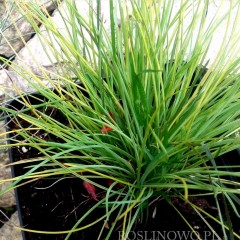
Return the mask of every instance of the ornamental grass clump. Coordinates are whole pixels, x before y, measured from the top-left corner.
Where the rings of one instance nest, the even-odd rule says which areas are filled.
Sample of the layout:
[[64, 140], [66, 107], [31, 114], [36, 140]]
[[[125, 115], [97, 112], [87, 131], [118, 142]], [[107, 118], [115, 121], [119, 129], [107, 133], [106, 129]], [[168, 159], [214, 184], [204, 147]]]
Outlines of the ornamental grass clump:
[[[42, 77], [9, 62], [10, 68], [27, 80], [30, 85], [44, 98], [37, 98], [37, 104], [29, 103], [29, 96], [21, 93], [17, 101], [26, 106], [20, 110], [1, 107], [19, 126], [10, 137], [11, 143], [9, 147], [30, 147], [36, 149], [40, 155], [35, 158], [22, 160], [21, 164], [31, 162], [24, 174], [16, 178], [6, 191], [19, 185], [23, 179], [27, 181], [55, 176], [72, 176], [82, 179], [89, 194], [97, 203], [68, 230], [67, 240], [74, 231], [80, 231], [87, 227], [82, 221], [99, 208], [105, 208], [105, 213], [95, 222], [88, 225], [93, 226], [98, 221], [103, 223], [103, 228], [109, 227], [106, 239], [110, 239], [116, 226], [121, 227], [122, 239], [126, 239], [133, 227], [154, 199], [164, 199], [176, 209], [191, 230], [200, 238], [195, 230], [172, 202], [172, 197], [183, 200], [192, 207], [199, 217], [204, 219], [207, 227], [214, 232], [206, 217], [220, 224], [225, 238], [229, 233], [239, 239], [239, 234], [229, 227], [230, 219], [224, 220], [225, 210], [219, 207], [219, 195], [223, 199], [229, 210], [239, 217], [239, 183], [235, 178], [240, 176], [240, 164], [235, 166], [234, 171], [216, 160], [217, 157], [239, 147], [239, 135], [235, 134], [240, 130], [239, 112], [240, 106], [239, 13], [240, 2], [229, 1], [224, 9], [220, 7], [213, 16], [209, 16], [210, 1], [137, 0], [108, 2], [107, 24], [103, 16], [100, 1], [89, 2], [88, 14], [81, 14], [81, 6], [76, 1], [66, 0], [63, 8], [60, 3], [58, 14], [63, 24], [53, 22], [47, 12], [32, 2], [15, 2], [19, 9], [31, 24], [55, 69], [50, 72], [42, 67]], [[192, 196], [198, 197], [212, 194], [216, 202], [217, 216], [212, 216], [191, 201]], [[215, 46], [215, 52], [211, 51], [217, 32], [224, 29], [220, 44]], [[95, 195], [96, 188], [103, 190], [104, 195], [100, 197]], [[43, 133], [45, 137], [39, 137], [38, 132]], [[216, 239], [222, 239], [216, 232]], [[44, 27], [38, 27], [38, 21]], [[56, 119], [56, 110], [60, 117]], [[100, 230], [98, 239], [102, 239]], [[22, 122], [28, 123], [27, 127]]]

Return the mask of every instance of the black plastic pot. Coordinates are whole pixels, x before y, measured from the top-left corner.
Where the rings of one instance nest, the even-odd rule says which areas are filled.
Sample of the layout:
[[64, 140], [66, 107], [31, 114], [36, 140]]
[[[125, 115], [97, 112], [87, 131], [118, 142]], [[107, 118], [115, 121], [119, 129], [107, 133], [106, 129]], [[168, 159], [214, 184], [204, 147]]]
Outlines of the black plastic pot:
[[[65, 232], [71, 229], [82, 215], [97, 202], [90, 197], [84, 187], [81, 179], [70, 176], [65, 178], [62, 176], [57, 176], [54, 178], [49, 178], [39, 179], [33, 182], [25, 180], [20, 181], [20, 186], [15, 189], [17, 208], [19, 214], [20, 224], [24, 229], [32, 229], [40, 231], [47, 231], [51, 232], [62, 231], [66, 231], [61, 234], [51, 234], [35, 233], [31, 231], [22, 231], [23, 240], [64, 240], [67, 234]], [[13, 147], [9, 149], [10, 162], [14, 163], [20, 160], [39, 157], [39, 151], [35, 149], [24, 147]], [[98, 234], [101, 230], [103, 221], [91, 228], [88, 228], [82, 231], [78, 231], [72, 234], [70, 240], [93, 239], [97, 239]], [[25, 127], [29, 127], [26, 122], [9, 114], [9, 116], [6, 120], [7, 128], [10, 131], [19, 127], [18, 125]], [[15, 165], [11, 167], [13, 177], [21, 176], [27, 172], [32, 163]], [[28, 102], [33, 105], [40, 105], [45, 100], [39, 93], [34, 93], [30, 95], [26, 95]], [[56, 109], [50, 109], [44, 110], [39, 107], [39, 111], [45, 111], [51, 113], [51, 117], [56, 119], [63, 124], [66, 124], [66, 118]], [[25, 107], [20, 98], [8, 103], [7, 108], [19, 111], [25, 111]], [[91, 223], [101, 217], [105, 212], [105, 208], [99, 208], [97, 213], [91, 214], [91, 217], [83, 222], [84, 225]], [[14, 134], [10, 134], [11, 140], [9, 144], [14, 143], [14, 138], [19, 141], [24, 140], [20, 135]], [[62, 141], [48, 134], [52, 141]], [[101, 190], [97, 189], [96, 193], [101, 197]], [[38, 132], [38, 134], [44, 136], [44, 132]], [[103, 231], [108, 232], [107, 228]], [[100, 182], [100, 184], [107, 184]]]

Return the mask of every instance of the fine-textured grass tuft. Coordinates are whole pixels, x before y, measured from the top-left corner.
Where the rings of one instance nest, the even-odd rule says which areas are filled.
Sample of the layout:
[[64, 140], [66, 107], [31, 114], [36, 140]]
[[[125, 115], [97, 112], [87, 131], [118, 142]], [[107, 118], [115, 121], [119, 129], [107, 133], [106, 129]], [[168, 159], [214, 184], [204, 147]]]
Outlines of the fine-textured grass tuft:
[[[44, 156], [33, 162], [34, 167], [23, 176], [15, 179], [9, 188], [15, 187], [23, 178], [29, 179], [57, 175], [74, 175], [106, 191], [106, 196], [98, 202], [86, 215], [87, 216], [99, 206], [104, 205], [107, 213], [100, 219], [107, 221], [114, 210], [118, 211], [116, 222], [122, 221], [122, 240], [126, 238], [134, 224], [151, 199], [161, 197], [170, 202], [171, 195], [182, 199], [192, 206], [203, 220], [208, 213], [189, 201], [191, 194], [214, 194], [218, 206], [217, 196], [221, 195], [239, 217], [239, 183], [231, 179], [240, 175], [239, 165], [233, 173], [216, 161], [216, 157], [239, 147], [239, 138], [236, 134], [240, 128], [239, 111], [240, 107], [239, 54], [239, 19], [234, 17], [239, 15], [240, 4], [230, 1], [225, 12], [218, 11], [211, 21], [207, 18], [209, 1], [180, 1], [177, 5], [174, 0], [150, 1], [141, 0], [119, 1], [109, 1], [109, 30], [104, 24], [99, 0], [94, 4], [89, 4], [88, 15], [82, 15], [76, 0], [65, 0], [65, 7], [58, 8], [62, 23], [61, 27], [54, 23], [45, 11], [32, 2], [16, 1], [19, 9], [33, 26], [50, 61], [56, 61], [56, 69], [51, 75], [43, 69], [42, 78], [13, 64], [9, 66], [30, 83], [46, 100], [34, 105], [29, 104], [27, 97], [22, 94], [18, 100], [26, 105], [27, 110], [18, 111], [3, 108], [9, 116], [15, 116], [29, 123], [29, 127], [20, 126], [16, 131], [25, 141], [12, 140], [12, 146], [25, 146], [36, 148]], [[222, 43], [216, 55], [209, 56], [209, 50], [216, 32], [225, 26], [226, 30]], [[99, 179], [111, 179], [114, 185], [118, 183], [121, 187], [117, 190], [112, 187], [107, 188], [99, 184]], [[65, 118], [64, 123], [47, 115], [48, 109], [56, 110]], [[69, 232], [67, 240], [72, 232], [83, 229], [82, 222], [84, 215]], [[222, 210], [218, 207], [219, 217], [209, 216], [224, 227]], [[33, 132], [43, 130], [50, 136], [48, 141], [37, 136]], [[43, 87], [43, 79], [51, 85], [51, 89]], [[106, 239], [110, 239], [115, 224], [113, 224]], [[41, 166], [52, 166], [43, 171], [39, 170]], [[39, 28], [36, 21], [41, 23], [45, 28]], [[227, 228], [223, 228], [224, 237], [227, 233]], [[233, 233], [239, 239], [238, 233]]]

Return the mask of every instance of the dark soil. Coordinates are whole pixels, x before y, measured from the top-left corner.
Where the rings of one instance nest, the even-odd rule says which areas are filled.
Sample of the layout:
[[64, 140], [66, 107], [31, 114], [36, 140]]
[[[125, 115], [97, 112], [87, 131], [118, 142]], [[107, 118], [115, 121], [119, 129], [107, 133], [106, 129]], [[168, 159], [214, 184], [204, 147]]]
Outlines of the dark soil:
[[[72, 228], [81, 216], [97, 202], [89, 196], [86, 190], [83, 186], [82, 180], [69, 176], [61, 177], [59, 182], [57, 177], [54, 179], [39, 179], [36, 181], [28, 183], [18, 188], [16, 192], [19, 203], [19, 210], [22, 216], [21, 223], [24, 228], [46, 231], [64, 231]], [[129, 237], [129, 239], [196, 239], [189, 228], [177, 212], [165, 201], [152, 199], [152, 202], [139, 219]], [[216, 239], [203, 221], [189, 205], [185, 204], [182, 200], [172, 197], [171, 201], [191, 224], [192, 228], [200, 235], [202, 239]], [[98, 234], [103, 225], [103, 221], [93, 227], [73, 233], [70, 238], [72, 240], [94, 240], [98, 239]], [[196, 197], [189, 200], [207, 212], [217, 217], [217, 211], [215, 205], [215, 201], [213, 197]], [[39, 156], [39, 152], [34, 149], [12, 148], [11, 156], [14, 161]], [[41, 234], [25, 232], [25, 240], [61, 240], [65, 238], [67, 234]], [[87, 219], [80, 225], [82, 226], [100, 218], [104, 214], [105, 209], [100, 207]], [[236, 217], [228, 205], [228, 209], [232, 217], [232, 223], [235, 231], [240, 235], [240, 219]], [[229, 159], [236, 161], [239, 160], [239, 153], [236, 151], [222, 157], [223, 164], [227, 162], [233, 164]], [[210, 222], [212, 226], [221, 238], [223, 236], [221, 227], [209, 218], [204, 218]], [[23, 174], [26, 170], [19, 166], [15, 166], [13, 171], [16, 176]], [[55, 118], [64, 123], [65, 119], [60, 112], [50, 110], [50, 112], [55, 114]], [[120, 239], [121, 233], [116, 229], [111, 239], [115, 240]], [[15, 129], [19, 127], [16, 121], [12, 120], [9, 124], [9, 129]], [[23, 106], [15, 101], [10, 105], [21, 110]], [[99, 200], [106, 194], [97, 188], [97, 193]], [[224, 213], [223, 197], [219, 196], [219, 200]], [[103, 236], [107, 233], [108, 230], [106, 225]], [[22, 126], [27, 124], [21, 121]], [[44, 135], [42, 131], [38, 135]], [[20, 140], [21, 136], [15, 136]], [[120, 227], [121, 223], [116, 227]]]

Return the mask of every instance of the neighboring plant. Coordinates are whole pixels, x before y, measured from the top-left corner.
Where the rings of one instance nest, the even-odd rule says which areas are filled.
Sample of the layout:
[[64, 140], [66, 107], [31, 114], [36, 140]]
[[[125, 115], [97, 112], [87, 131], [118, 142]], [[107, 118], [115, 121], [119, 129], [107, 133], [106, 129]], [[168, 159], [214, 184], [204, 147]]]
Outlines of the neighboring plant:
[[[46, 12], [33, 3], [21, 1], [19, 9], [34, 28], [43, 46], [47, 46], [49, 59], [57, 58], [56, 70], [50, 74], [43, 70], [43, 76], [39, 77], [8, 62], [10, 68], [26, 79], [46, 100], [42, 104], [30, 105], [26, 96], [21, 93], [19, 101], [27, 105], [28, 110], [17, 111], [0, 107], [9, 114], [28, 122], [30, 126], [26, 128], [20, 125], [16, 132], [24, 138], [24, 142], [11, 138], [14, 143], [8, 146], [25, 146], [36, 148], [44, 157], [35, 159], [33, 166], [26, 174], [15, 179], [6, 191], [16, 186], [21, 180], [58, 175], [73, 175], [84, 180], [85, 187], [97, 202], [87, 215], [101, 206], [106, 207], [106, 213], [98, 220], [107, 222], [114, 210], [117, 218], [110, 227], [107, 239], [109, 239], [116, 224], [122, 220], [122, 239], [126, 238], [137, 220], [153, 198], [163, 198], [171, 204], [171, 197], [179, 198], [190, 204], [199, 216], [204, 219], [207, 212], [192, 203], [190, 196], [194, 193], [214, 195], [220, 218], [209, 216], [222, 226], [224, 236], [228, 235], [218, 202], [218, 196], [222, 195], [238, 217], [240, 213], [236, 206], [239, 202], [239, 183], [225, 177], [240, 177], [239, 166], [233, 172], [215, 162], [216, 157], [239, 147], [239, 138], [234, 135], [240, 128], [239, 112], [240, 106], [240, 61], [238, 57], [240, 26], [237, 20], [240, 4], [229, 1], [229, 8], [223, 13], [218, 12], [210, 22], [207, 18], [209, 1], [181, 1], [176, 8], [173, 0], [154, 0], [109, 1], [110, 31], [108, 31], [101, 20], [101, 9], [99, 3], [94, 11], [90, 3], [89, 8], [89, 16], [84, 18], [78, 10], [76, 1], [66, 0], [66, 7], [59, 11], [66, 28], [64, 31], [52, 22]], [[219, 28], [223, 27], [226, 22], [226, 32], [217, 54], [209, 59], [208, 52], [212, 39]], [[63, 124], [39, 109], [57, 109], [68, 123]], [[106, 193], [103, 199], [96, 198], [94, 186], [103, 189]], [[69, 232], [67, 240], [72, 232], [85, 228], [81, 224], [83, 216]], [[49, 141], [39, 138], [33, 131], [43, 131], [49, 134]], [[108, 188], [100, 184], [102, 179], [109, 180], [112, 185]], [[52, 88], [43, 87], [42, 79], [47, 80]], [[35, 21], [41, 22], [45, 29], [39, 28]], [[206, 224], [211, 230], [211, 225], [205, 220]], [[239, 240], [240, 235], [232, 232]], [[43, 165], [49, 168], [41, 171]], [[188, 227], [194, 232], [193, 227]], [[221, 239], [217, 234], [216, 238]]]

